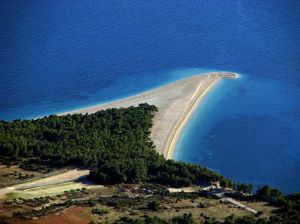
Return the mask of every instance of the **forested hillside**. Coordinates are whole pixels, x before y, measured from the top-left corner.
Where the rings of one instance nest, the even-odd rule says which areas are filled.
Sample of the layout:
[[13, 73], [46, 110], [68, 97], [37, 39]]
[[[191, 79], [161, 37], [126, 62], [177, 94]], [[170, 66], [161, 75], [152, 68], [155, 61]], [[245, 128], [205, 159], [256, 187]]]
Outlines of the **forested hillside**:
[[[31, 120], [17, 120], [10, 122], [0, 121], [0, 162], [6, 164], [16, 164], [25, 169], [29, 170], [46, 171], [53, 168], [72, 167], [86, 167], [92, 169], [89, 175], [90, 179], [102, 184], [131, 183], [145, 182], [141, 184], [157, 183], [169, 186], [185, 186], [219, 180], [222, 186], [231, 186], [237, 190], [227, 194], [227, 196], [252, 203], [259, 201], [264, 201], [278, 208], [275, 215], [267, 218], [241, 217], [228, 216], [224, 222], [218, 222], [214, 219], [206, 219], [205, 223], [298, 223], [300, 219], [299, 212], [299, 206], [300, 198], [299, 193], [292, 194], [286, 196], [279, 191], [266, 186], [258, 189], [257, 194], [241, 194], [240, 192], [250, 193], [253, 185], [239, 184], [234, 184], [229, 180], [210, 170], [197, 165], [167, 160], [156, 152], [153, 143], [150, 138], [150, 132], [153, 117], [158, 108], [147, 104], [141, 104], [137, 107], [110, 109], [92, 114], [78, 114], [62, 116], [52, 116]], [[116, 223], [195, 223], [192, 216], [185, 215], [171, 220], [155, 219], [136, 220], [126, 219], [121, 219]], [[45, 209], [35, 210], [22, 214], [35, 216], [52, 209], [63, 208], [73, 205], [71, 200], [57, 204], [53, 204]], [[165, 202], [164, 191], [159, 199], [159, 193], [157, 199]], [[99, 203], [98, 197], [93, 203]], [[257, 216], [264, 215], [260, 211]], [[73, 192], [80, 194], [81, 190]], [[196, 197], [202, 197], [198, 193]], [[186, 195], [182, 193], [180, 197]]]
[[175, 186], [187, 186], [193, 183], [207, 182], [214, 180], [220, 180], [223, 185], [231, 185], [231, 181], [226, 179], [214, 172], [196, 165], [182, 163], [165, 159], [155, 151], [155, 147], [150, 138], [150, 129], [152, 125], [152, 120], [157, 107], [146, 104], [141, 104], [137, 107], [115, 109], [110, 109], [92, 114], [78, 114], [62, 116], [50, 116], [34, 120], [17, 120], [10, 122], [0, 121], [0, 157], [1, 161], [6, 163], [13, 162], [18, 162], [22, 168], [33, 170], [47, 169], [52, 167], [81, 166], [93, 168], [90, 174], [91, 179], [101, 183], [111, 184], [124, 182], [133, 183], [141, 181], [148, 181]]

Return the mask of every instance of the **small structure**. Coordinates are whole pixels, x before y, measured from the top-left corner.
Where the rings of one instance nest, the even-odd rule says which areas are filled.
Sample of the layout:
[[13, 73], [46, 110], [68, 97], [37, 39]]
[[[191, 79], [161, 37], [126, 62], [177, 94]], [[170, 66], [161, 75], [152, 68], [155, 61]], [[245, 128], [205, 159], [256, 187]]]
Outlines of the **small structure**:
[[220, 183], [219, 181], [212, 181], [211, 180], [210, 185], [215, 187], [216, 188], [221, 188]]

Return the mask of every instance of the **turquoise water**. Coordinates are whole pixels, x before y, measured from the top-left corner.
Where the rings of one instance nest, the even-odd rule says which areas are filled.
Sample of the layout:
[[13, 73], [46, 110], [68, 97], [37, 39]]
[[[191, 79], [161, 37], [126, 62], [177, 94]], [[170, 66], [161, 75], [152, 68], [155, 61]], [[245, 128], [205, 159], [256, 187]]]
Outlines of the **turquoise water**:
[[198, 107], [196, 111], [183, 130], [175, 149], [174, 155], [174, 159], [187, 161], [202, 164], [211, 168], [239, 182], [248, 182], [253, 183], [256, 187], [267, 183], [278, 187], [286, 192], [290, 192], [300, 188], [298, 177], [300, 159], [299, 142], [300, 137], [299, 112], [297, 108], [298, 99], [300, 99], [300, 93], [297, 88], [293, 89], [293, 86], [282, 85], [279, 81], [260, 80], [254, 79], [247, 75], [242, 75], [240, 79], [222, 81], [205, 99]]
[[213, 169], [237, 181], [251, 182], [257, 185], [270, 184], [286, 192], [299, 191], [300, 187], [300, 75], [300, 2], [295, 0], [285, 2], [277, 0], [271, 1], [179, 1], [174, 0], [156, 1], [87, 1], [30, 1], [13, 0], [0, 2], [0, 119], [9, 120], [24, 118], [31, 118], [97, 104], [135, 94], [199, 72], [217, 70], [236, 72], [242, 74], [240, 79], [222, 81], [206, 98], [183, 131], [176, 149], [175, 159], [196, 162]]

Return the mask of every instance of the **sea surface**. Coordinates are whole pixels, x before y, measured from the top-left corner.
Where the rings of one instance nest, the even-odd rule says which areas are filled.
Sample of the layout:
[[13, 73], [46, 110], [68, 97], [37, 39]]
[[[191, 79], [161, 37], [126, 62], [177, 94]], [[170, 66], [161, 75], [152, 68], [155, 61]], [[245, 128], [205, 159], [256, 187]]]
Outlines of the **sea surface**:
[[300, 190], [300, 0], [281, 1], [277, 0], [230, 1], [182, 0], [147, 1], [139, 0], [123, 1], [105, 0], [75, 1], [17, 0], [2, 0], [0, 4], [0, 119], [5, 120], [32, 118], [97, 104], [132, 95], [200, 72], [211, 71], [232, 71], [242, 75], [239, 79], [221, 81], [214, 90], [207, 95], [185, 127], [180, 137], [174, 153], [174, 159], [197, 163], [215, 170], [237, 182], [252, 183], [256, 186], [268, 184], [288, 193]]

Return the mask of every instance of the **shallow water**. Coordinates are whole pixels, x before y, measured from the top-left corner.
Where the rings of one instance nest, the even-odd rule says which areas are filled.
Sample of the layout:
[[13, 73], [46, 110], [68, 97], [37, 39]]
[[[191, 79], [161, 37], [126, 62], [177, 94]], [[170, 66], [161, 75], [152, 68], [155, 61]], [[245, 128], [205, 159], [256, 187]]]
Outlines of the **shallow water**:
[[0, 1], [0, 119], [10, 120], [20, 118], [31, 118], [96, 104], [127, 96], [200, 72], [212, 70], [226, 70], [240, 73], [242, 77], [237, 80], [222, 81], [213, 92], [208, 95], [183, 131], [176, 149], [175, 159], [197, 162], [216, 170], [237, 181], [253, 182], [257, 185], [268, 183], [287, 192], [300, 190], [300, 87], [300, 25], [300, 1], [295, 1], [176, 1], [172, 0], [160, 1], [140, 1], [134, 0], [129, 2], [111, 1], [31, 1], [12, 1]]
[[300, 189], [300, 184], [298, 178], [300, 167], [300, 153], [299, 149], [300, 141], [299, 109], [297, 112], [297, 100], [300, 96], [299, 90], [290, 88], [287, 92], [287, 87], [276, 81], [254, 80], [249, 77], [242, 77], [241, 80], [227, 80], [218, 85], [205, 99], [198, 107], [188, 124], [183, 130], [175, 149], [174, 158], [176, 159], [198, 163], [209, 167], [216, 170], [226, 176], [240, 182], [248, 182], [253, 183], [256, 187], [267, 183], [277, 187], [286, 192], [290, 192]]

